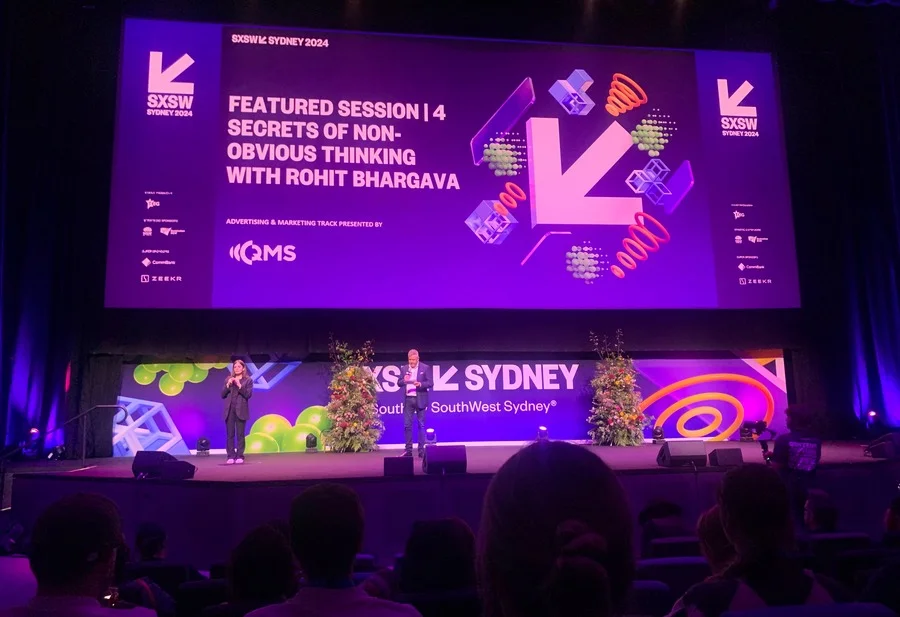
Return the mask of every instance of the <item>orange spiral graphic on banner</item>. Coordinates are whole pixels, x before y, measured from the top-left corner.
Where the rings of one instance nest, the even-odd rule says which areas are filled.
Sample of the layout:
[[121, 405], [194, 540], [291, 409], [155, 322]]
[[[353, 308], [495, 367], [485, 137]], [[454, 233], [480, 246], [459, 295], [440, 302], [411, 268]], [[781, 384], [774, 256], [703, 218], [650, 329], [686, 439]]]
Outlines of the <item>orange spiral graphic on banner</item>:
[[621, 73], [614, 73], [605, 108], [614, 118], [649, 101], [647, 95], [640, 85], [636, 83], [633, 79]]
[[[629, 236], [622, 241], [622, 245], [625, 250], [615, 253], [620, 265], [630, 270], [636, 269], [638, 261], [644, 261], [648, 259], [649, 253], [658, 251], [661, 245], [669, 241], [671, 236], [667, 229], [655, 218], [643, 212], [637, 212], [635, 216], [635, 224], [628, 226]], [[611, 265], [610, 270], [617, 278], [624, 278], [626, 272], [618, 265]], [[650, 231], [646, 224], [649, 220], [657, 229], [657, 233]]]
[[[721, 411], [709, 405], [694, 407], [685, 411], [679, 418], [675, 426], [679, 435], [689, 438], [703, 438], [718, 430], [719, 434], [710, 441], [724, 441], [739, 429], [744, 420], [744, 407], [740, 400], [729, 394], [718, 392], [707, 392], [687, 396], [668, 406], [657, 418], [654, 426], [662, 427], [667, 420], [675, 414], [688, 406], [708, 401], [717, 401], [727, 403], [735, 408], [735, 420], [725, 429], [720, 429], [724, 419]], [[768, 425], [774, 416], [775, 404], [772, 394], [760, 381], [744, 375], [725, 373], [715, 373], [691, 377], [671, 384], [655, 392], [642, 402], [640, 409], [643, 413], [653, 404], [672, 393], [690, 386], [718, 381], [730, 381], [749, 385], [760, 391], [766, 402], [766, 409], [763, 419]], [[687, 429], [686, 424], [689, 420], [702, 416], [711, 416], [711, 421], [705, 426], [698, 429]]]

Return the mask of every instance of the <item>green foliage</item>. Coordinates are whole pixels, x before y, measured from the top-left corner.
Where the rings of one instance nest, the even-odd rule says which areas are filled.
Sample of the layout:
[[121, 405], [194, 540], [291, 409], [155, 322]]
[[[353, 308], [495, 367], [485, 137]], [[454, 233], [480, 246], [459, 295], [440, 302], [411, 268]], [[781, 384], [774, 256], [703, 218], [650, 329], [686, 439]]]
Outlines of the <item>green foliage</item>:
[[612, 343], [605, 337], [601, 338], [593, 332], [590, 333], [590, 343], [599, 357], [591, 384], [594, 393], [589, 421], [593, 426], [589, 433], [594, 445], [634, 446], [643, 444], [645, 428], [651, 424], [652, 418], [645, 416], [641, 409], [642, 396], [637, 383], [637, 374], [632, 359], [625, 353], [622, 332], [617, 329], [615, 339]]
[[374, 375], [368, 365], [371, 361], [374, 353], [372, 343], [367, 340], [361, 347], [355, 348], [332, 337], [329, 343], [329, 352], [332, 363], [332, 380], [330, 386], [330, 399], [326, 409], [332, 426], [323, 435], [325, 446], [336, 452], [366, 452], [375, 450], [383, 431], [383, 425], [378, 414], [376, 397], [377, 391]]

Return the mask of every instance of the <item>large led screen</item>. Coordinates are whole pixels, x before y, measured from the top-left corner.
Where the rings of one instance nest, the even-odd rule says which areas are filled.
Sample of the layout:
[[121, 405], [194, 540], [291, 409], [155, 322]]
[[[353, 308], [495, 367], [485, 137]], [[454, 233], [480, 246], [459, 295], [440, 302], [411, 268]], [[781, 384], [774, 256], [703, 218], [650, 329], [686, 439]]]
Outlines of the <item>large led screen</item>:
[[800, 304], [790, 203], [776, 80], [769, 54], [657, 50], [400, 36], [137, 20], [126, 21], [122, 49], [111, 205], [106, 306], [141, 308], [478, 308], [491, 309], [790, 308]]

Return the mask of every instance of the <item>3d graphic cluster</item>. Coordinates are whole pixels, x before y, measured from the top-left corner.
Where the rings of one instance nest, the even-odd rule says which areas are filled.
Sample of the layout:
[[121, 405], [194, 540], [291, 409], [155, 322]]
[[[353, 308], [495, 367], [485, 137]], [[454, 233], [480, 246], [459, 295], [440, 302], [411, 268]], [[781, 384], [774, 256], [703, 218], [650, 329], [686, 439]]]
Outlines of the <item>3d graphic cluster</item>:
[[626, 178], [626, 183], [633, 192], [646, 196], [653, 204], [658, 205], [666, 196], [671, 195], [671, 192], [664, 182], [671, 169], [660, 159], [653, 159], [641, 170], [635, 170]]
[[583, 245], [574, 245], [566, 254], [566, 268], [572, 275], [575, 279], [582, 280], [587, 284], [593, 284], [594, 280], [600, 277], [601, 267], [599, 252], [588, 244]]
[[230, 367], [230, 363], [185, 363], [163, 364], [141, 364], [136, 366], [133, 373], [134, 382], [141, 385], [149, 385], [156, 381], [157, 376], [161, 374], [158, 386], [161, 393], [168, 396], [177, 396], [184, 388], [186, 383], [201, 383], [206, 379], [210, 370], [215, 369], [225, 369]]
[[593, 84], [593, 78], [585, 71], [581, 69], [575, 69], [566, 80], [559, 80], [548, 90], [552, 97], [571, 115], [586, 116], [594, 108], [595, 103], [587, 92]]
[[323, 433], [330, 428], [331, 423], [325, 406], [315, 405], [306, 408], [298, 416], [293, 424], [284, 416], [277, 414], [268, 414], [261, 417], [254, 422], [246, 439], [246, 450], [250, 454], [288, 452], [306, 452], [306, 437], [312, 433], [317, 438], [317, 449], [321, 451], [324, 447]]
[[488, 168], [493, 171], [496, 176], [516, 176], [524, 167], [524, 155], [516, 140], [505, 137], [492, 138], [491, 143], [484, 145], [483, 158], [484, 162], [488, 163]]
[[485, 244], [499, 245], [509, 236], [513, 228], [518, 225], [518, 221], [511, 213], [501, 214], [496, 206], [501, 203], [497, 200], [484, 200], [478, 206], [466, 219], [465, 223], [481, 242]]
[[653, 113], [639, 123], [631, 133], [633, 143], [637, 145], [639, 150], [647, 152], [652, 157], [657, 157], [665, 148], [673, 134], [677, 129], [674, 122], [670, 120], [669, 116]]

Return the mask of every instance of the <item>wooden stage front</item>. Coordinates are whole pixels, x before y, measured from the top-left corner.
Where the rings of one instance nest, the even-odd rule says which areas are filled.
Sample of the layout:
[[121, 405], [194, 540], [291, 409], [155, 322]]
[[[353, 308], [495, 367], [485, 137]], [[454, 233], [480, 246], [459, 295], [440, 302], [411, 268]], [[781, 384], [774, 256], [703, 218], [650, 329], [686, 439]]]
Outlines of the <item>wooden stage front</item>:
[[[413, 521], [459, 515], [477, 530], [483, 497], [493, 473], [522, 446], [468, 446], [468, 474], [448, 476], [425, 476], [417, 462], [415, 477], [383, 477], [383, 458], [400, 454], [396, 449], [363, 454], [312, 453], [259, 455], [249, 458], [243, 466], [226, 466], [222, 455], [183, 457], [197, 467], [193, 481], [137, 480], [131, 472], [132, 459], [93, 459], [82, 468], [79, 461], [43, 461], [10, 466], [12, 517], [28, 526], [45, 506], [61, 495], [77, 492], [97, 492], [110, 496], [120, 507], [129, 539], [139, 523], [151, 520], [165, 525], [171, 540], [170, 554], [173, 559], [190, 559], [202, 566], [225, 560], [231, 548], [254, 526], [286, 516], [291, 499], [309, 485], [325, 480], [347, 483], [358, 492], [366, 510], [367, 528], [365, 551], [388, 559], [401, 549]], [[723, 468], [660, 468], [656, 463], [658, 444], [631, 448], [589, 447], [618, 473], [636, 513], [652, 499], [666, 499], [681, 504], [689, 520], [714, 503]], [[854, 503], [854, 508], [847, 508], [844, 520], [848, 527], [876, 533], [884, 509], [898, 493], [900, 464], [866, 458], [861, 443], [825, 443], [817, 482], [840, 503]], [[719, 447], [740, 448], [745, 462], [762, 462], [761, 448], [755, 443], [706, 443], [707, 452]]]

